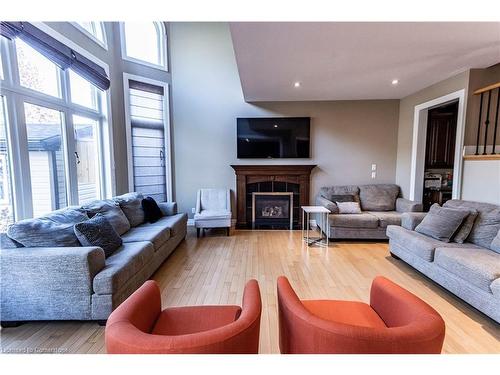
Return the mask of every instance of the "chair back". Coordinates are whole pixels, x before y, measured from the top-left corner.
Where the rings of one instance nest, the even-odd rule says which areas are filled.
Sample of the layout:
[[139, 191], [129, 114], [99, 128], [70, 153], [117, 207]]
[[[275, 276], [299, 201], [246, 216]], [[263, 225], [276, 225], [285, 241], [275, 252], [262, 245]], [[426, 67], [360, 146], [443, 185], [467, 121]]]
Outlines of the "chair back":
[[197, 203], [199, 206], [199, 211], [204, 210], [218, 211], [223, 210], [230, 210], [230, 189], [200, 189], [198, 192], [198, 196]]

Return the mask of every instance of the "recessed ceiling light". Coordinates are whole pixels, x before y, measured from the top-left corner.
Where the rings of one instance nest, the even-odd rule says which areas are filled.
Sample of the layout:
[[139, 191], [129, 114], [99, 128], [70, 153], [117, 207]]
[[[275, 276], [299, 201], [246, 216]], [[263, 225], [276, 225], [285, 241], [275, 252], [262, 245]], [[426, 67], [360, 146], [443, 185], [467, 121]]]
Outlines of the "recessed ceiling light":
[[397, 85], [399, 83], [398, 79], [393, 79], [391, 83], [393, 84], [391, 85]]
[[297, 81], [297, 82], [294, 83], [294, 87], [298, 88], [299, 87], [301, 86], [301, 83]]

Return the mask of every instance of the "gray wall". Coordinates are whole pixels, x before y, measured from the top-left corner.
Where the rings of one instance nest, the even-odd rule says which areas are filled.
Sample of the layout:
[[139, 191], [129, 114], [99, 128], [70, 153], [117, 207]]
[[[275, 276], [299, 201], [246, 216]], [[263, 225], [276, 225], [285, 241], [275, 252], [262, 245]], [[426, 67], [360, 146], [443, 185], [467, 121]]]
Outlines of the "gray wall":
[[411, 160], [413, 129], [414, 106], [418, 105], [444, 95], [463, 89], [467, 89], [469, 80], [469, 71], [467, 71], [442, 81], [404, 98], [400, 100], [399, 113], [399, 127], [398, 132], [397, 155], [396, 183], [401, 186], [404, 197], [408, 198], [410, 190]]
[[[170, 48], [172, 72], [172, 110], [175, 150], [175, 191], [180, 210], [191, 214], [191, 208], [195, 206], [196, 190], [202, 187], [226, 187], [235, 188], [235, 176], [230, 164], [319, 164], [312, 176], [311, 199], [321, 186], [332, 184], [382, 183], [395, 181], [399, 100], [314, 102], [274, 102], [253, 104], [244, 102], [229, 29], [228, 23], [171, 23], [170, 28]], [[308, 116], [312, 117], [311, 134], [312, 159], [267, 160], [236, 160], [236, 118], [252, 116]], [[371, 180], [371, 163], [378, 164], [377, 180]]]
[[68, 22], [45, 22], [48, 26], [85, 49], [96, 57], [109, 65], [111, 84], [110, 88], [113, 134], [115, 186], [117, 195], [128, 192], [127, 153], [125, 122], [125, 116], [123, 84], [123, 72], [171, 83], [171, 74], [167, 72], [132, 62], [123, 60], [121, 54], [119, 26], [118, 22], [105, 22], [108, 51], [88, 37], [85, 34]]

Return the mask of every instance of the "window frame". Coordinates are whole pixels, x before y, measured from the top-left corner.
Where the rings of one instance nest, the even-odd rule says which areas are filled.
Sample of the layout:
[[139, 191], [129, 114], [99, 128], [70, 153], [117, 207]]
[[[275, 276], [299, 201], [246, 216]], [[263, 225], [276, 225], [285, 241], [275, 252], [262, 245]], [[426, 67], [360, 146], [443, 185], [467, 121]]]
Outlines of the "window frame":
[[125, 22], [119, 22], [120, 36], [121, 55], [123, 60], [128, 61], [150, 67], [164, 71], [168, 72], [168, 40], [167, 30], [164, 22], [156, 21], [152, 21], [157, 29], [157, 33], [160, 37], [157, 48], [160, 50], [159, 54], [161, 61], [160, 65], [133, 57], [129, 56], [127, 53], [126, 45]]
[[172, 177], [172, 148], [171, 133], [170, 110], [170, 98], [169, 85], [168, 83], [140, 76], [127, 73], [123, 73], [124, 96], [125, 118], [125, 122], [127, 149], [128, 184], [129, 191], [133, 191], [134, 187], [133, 165], [132, 144], [132, 130], [130, 104], [129, 91], [129, 80], [132, 80], [162, 87], [164, 91], [163, 110], [164, 120], [165, 144], [167, 148], [165, 154], [166, 162], [165, 166], [166, 178], [166, 185], [167, 202], [173, 202]]
[[96, 43], [101, 47], [106, 50], [108, 50], [108, 44], [107, 40], [106, 29], [104, 23], [105, 22], [95, 21], [89, 21], [99, 25], [101, 29], [103, 37], [103, 41], [102, 41], [95, 36], [95, 35], [91, 33], [86, 29], [78, 22], [70, 22], [71, 24], [72, 25], [89, 38]]
[[[73, 121], [73, 114], [98, 121], [100, 183], [97, 190], [100, 198], [111, 197], [115, 193], [114, 178], [112, 174], [114, 162], [112, 144], [113, 138], [112, 134], [110, 110], [110, 90], [102, 91], [98, 98], [97, 108], [93, 109], [71, 102], [69, 70], [59, 70], [59, 79], [62, 97], [58, 98], [21, 86], [20, 83], [15, 40], [8, 40], [2, 37], [0, 41], [0, 49], [2, 53], [4, 73], [4, 80], [1, 81], [0, 94], [5, 97], [7, 122], [6, 127], [11, 172], [12, 203], [14, 207], [14, 217], [16, 221], [27, 218], [33, 217], [33, 199], [30, 173], [29, 152], [27, 148], [27, 133], [24, 109], [24, 103], [28, 103], [59, 111], [63, 114], [61, 121], [66, 184], [66, 191], [67, 205], [78, 205], [78, 187], [76, 163], [74, 159], [75, 144]], [[37, 27], [100, 65], [109, 73], [109, 67], [89, 53], [42, 23], [36, 23]]]

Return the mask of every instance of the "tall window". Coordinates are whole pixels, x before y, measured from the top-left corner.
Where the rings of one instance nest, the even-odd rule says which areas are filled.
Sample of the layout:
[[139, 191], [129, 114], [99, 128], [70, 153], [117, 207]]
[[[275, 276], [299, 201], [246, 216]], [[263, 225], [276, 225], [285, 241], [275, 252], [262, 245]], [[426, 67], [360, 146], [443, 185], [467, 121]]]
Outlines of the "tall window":
[[164, 24], [160, 22], [121, 22], [122, 54], [125, 59], [128, 59], [148, 65], [159, 67], [163, 69], [167, 69], [166, 46], [166, 34]]
[[107, 49], [107, 44], [105, 30], [103, 22], [89, 21], [91, 22], [74, 22], [73, 25], [103, 47]]
[[129, 143], [129, 169], [132, 173], [131, 186], [133, 190], [146, 194], [161, 202], [168, 200], [171, 183], [170, 182], [169, 147], [168, 107], [166, 85], [141, 82], [134, 79], [129, 79], [126, 74], [125, 83], [128, 107], [128, 122], [127, 127]]
[[[38, 216], [69, 205], [78, 205], [103, 196], [102, 175], [104, 170], [102, 153], [104, 133], [106, 95], [88, 81], [70, 69], [63, 70], [20, 39], [10, 40], [0, 37], [4, 73], [0, 88], [0, 231], [5, 231], [7, 225], [14, 220]], [[16, 150], [12, 155], [9, 150]]]

